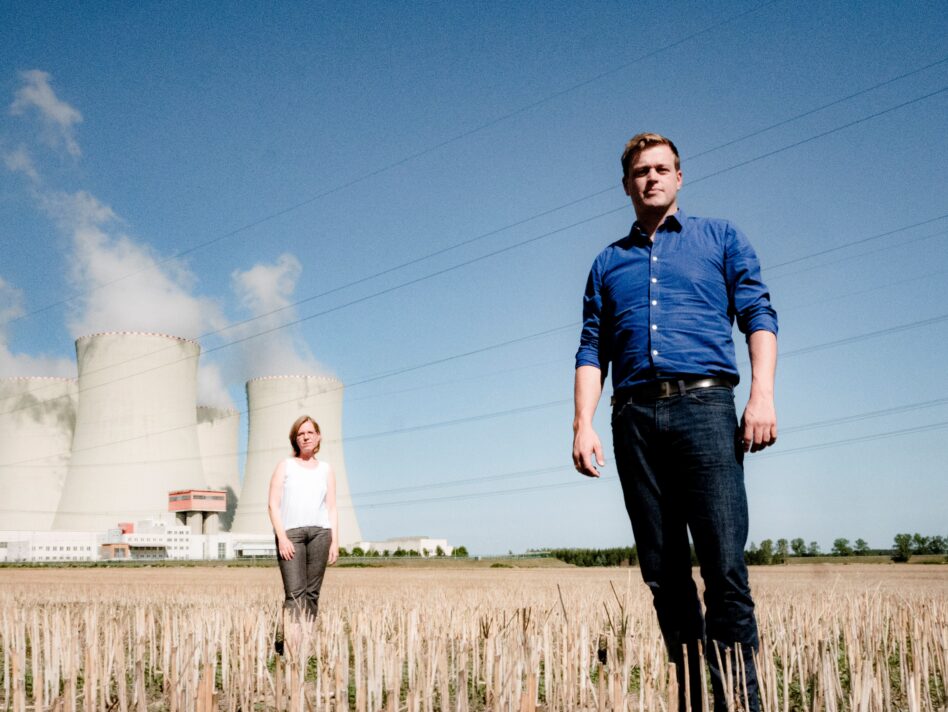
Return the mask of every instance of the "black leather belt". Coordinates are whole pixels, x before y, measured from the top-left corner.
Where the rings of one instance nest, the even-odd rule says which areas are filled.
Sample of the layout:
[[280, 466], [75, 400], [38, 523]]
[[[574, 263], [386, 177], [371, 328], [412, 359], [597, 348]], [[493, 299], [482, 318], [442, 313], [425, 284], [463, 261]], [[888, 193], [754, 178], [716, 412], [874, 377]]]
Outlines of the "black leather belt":
[[701, 378], [684, 378], [672, 380], [663, 380], [644, 383], [625, 390], [612, 397], [612, 405], [633, 401], [650, 401], [684, 395], [688, 392], [693, 390], [716, 387], [722, 387], [733, 388], [733, 383], [730, 379], [722, 377], [703, 377]]

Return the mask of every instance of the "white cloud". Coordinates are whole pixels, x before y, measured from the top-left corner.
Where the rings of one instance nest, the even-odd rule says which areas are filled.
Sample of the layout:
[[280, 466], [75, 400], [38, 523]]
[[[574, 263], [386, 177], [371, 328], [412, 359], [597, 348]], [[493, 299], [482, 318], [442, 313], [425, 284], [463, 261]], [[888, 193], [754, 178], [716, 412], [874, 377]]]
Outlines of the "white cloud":
[[0, 377], [33, 376], [63, 376], [76, 377], [76, 367], [70, 359], [43, 356], [35, 356], [13, 352], [9, 345], [9, 323], [24, 314], [22, 291], [0, 277]]
[[4, 162], [9, 171], [25, 174], [34, 184], [39, 183], [41, 179], [30, 154], [24, 146], [21, 146], [16, 149], [3, 154]]
[[314, 358], [305, 342], [297, 336], [292, 327], [278, 328], [296, 318], [296, 310], [290, 306], [303, 267], [297, 258], [289, 254], [282, 254], [274, 264], [258, 264], [245, 271], [236, 270], [232, 274], [232, 285], [240, 303], [254, 320], [228, 330], [226, 338], [230, 340], [263, 334], [254, 338], [249, 338], [238, 345], [239, 376], [244, 379], [272, 375], [296, 375], [325, 374], [328, 370]]
[[41, 207], [56, 223], [61, 230], [68, 235], [72, 235], [77, 231], [99, 228], [120, 220], [110, 207], [100, 202], [96, 197], [85, 191], [78, 191], [74, 193], [51, 191], [45, 191], [36, 195]]
[[43, 140], [54, 149], [63, 146], [70, 155], [78, 157], [81, 151], [75, 137], [75, 125], [83, 121], [80, 111], [58, 98], [50, 85], [51, 75], [41, 70], [34, 69], [19, 73], [23, 84], [17, 91], [13, 102], [10, 107], [10, 113], [14, 115], [23, 115], [32, 109], [37, 112], [43, 125]]

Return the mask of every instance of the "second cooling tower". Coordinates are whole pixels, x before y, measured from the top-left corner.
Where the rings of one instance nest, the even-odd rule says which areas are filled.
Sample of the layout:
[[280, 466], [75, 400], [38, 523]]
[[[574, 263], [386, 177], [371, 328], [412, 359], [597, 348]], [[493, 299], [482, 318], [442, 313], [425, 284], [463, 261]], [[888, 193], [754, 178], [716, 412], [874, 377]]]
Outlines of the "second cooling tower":
[[322, 445], [317, 457], [330, 463], [335, 473], [340, 545], [346, 547], [362, 539], [350, 494], [343, 452], [342, 425], [343, 384], [335, 378], [308, 376], [255, 378], [247, 383], [249, 422], [248, 448], [244, 479], [232, 532], [270, 534], [272, 530], [267, 511], [268, 486], [273, 470], [280, 460], [293, 455], [288, 436], [291, 425], [300, 415], [308, 414], [318, 422], [322, 433]]
[[105, 333], [77, 338], [76, 346], [79, 371], [79, 401], [71, 459], [53, 528], [73, 530], [103, 530], [116, 527], [118, 522], [160, 517], [166, 513], [169, 490], [205, 487], [196, 423], [196, 382], [199, 345], [194, 341], [157, 334], [135, 333]]
[[0, 493], [0, 530], [49, 530], [52, 526], [68, 466], [76, 414], [77, 383], [73, 378], [0, 378]]

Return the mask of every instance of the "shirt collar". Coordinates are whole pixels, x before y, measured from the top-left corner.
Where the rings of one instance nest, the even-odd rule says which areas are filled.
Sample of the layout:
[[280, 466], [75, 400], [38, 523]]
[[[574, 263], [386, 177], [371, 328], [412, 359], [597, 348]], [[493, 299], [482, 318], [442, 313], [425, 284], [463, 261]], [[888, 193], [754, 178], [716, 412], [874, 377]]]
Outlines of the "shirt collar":
[[[667, 216], [656, 232], [682, 232], [683, 226], [687, 216], [683, 212], [680, 207], [674, 214]], [[630, 231], [630, 237], [641, 239], [647, 237], [644, 232], [640, 227], [638, 221], [635, 221]]]

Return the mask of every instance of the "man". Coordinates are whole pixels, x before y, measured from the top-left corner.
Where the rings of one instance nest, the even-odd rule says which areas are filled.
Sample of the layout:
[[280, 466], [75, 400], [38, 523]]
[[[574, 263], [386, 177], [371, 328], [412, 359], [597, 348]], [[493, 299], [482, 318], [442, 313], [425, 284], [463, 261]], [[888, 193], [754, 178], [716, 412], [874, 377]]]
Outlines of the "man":
[[[710, 667], [715, 710], [727, 710], [729, 687], [741, 708], [760, 709], [753, 655], [759, 643], [743, 552], [748, 534], [747, 502], [743, 478], [743, 456], [775, 443], [777, 431], [773, 394], [777, 323], [754, 251], [744, 235], [726, 220], [689, 217], [678, 208], [677, 194], [683, 182], [678, 152], [671, 140], [649, 132], [631, 138], [622, 156], [623, 185], [637, 216], [630, 233], [601, 252], [592, 266], [584, 297], [584, 322], [576, 361], [573, 459], [577, 471], [594, 478], [604, 463], [601, 443], [591, 424], [608, 367], [612, 363], [613, 401], [612, 428], [616, 462], [644, 579], [651, 590], [662, 633], [678, 672], [680, 709], [702, 710], [700, 649]], [[739, 425], [734, 407], [733, 387], [739, 380], [732, 334], [734, 318], [748, 342], [752, 376], [750, 397]], [[705, 585], [705, 617], [692, 576], [689, 530]]]

